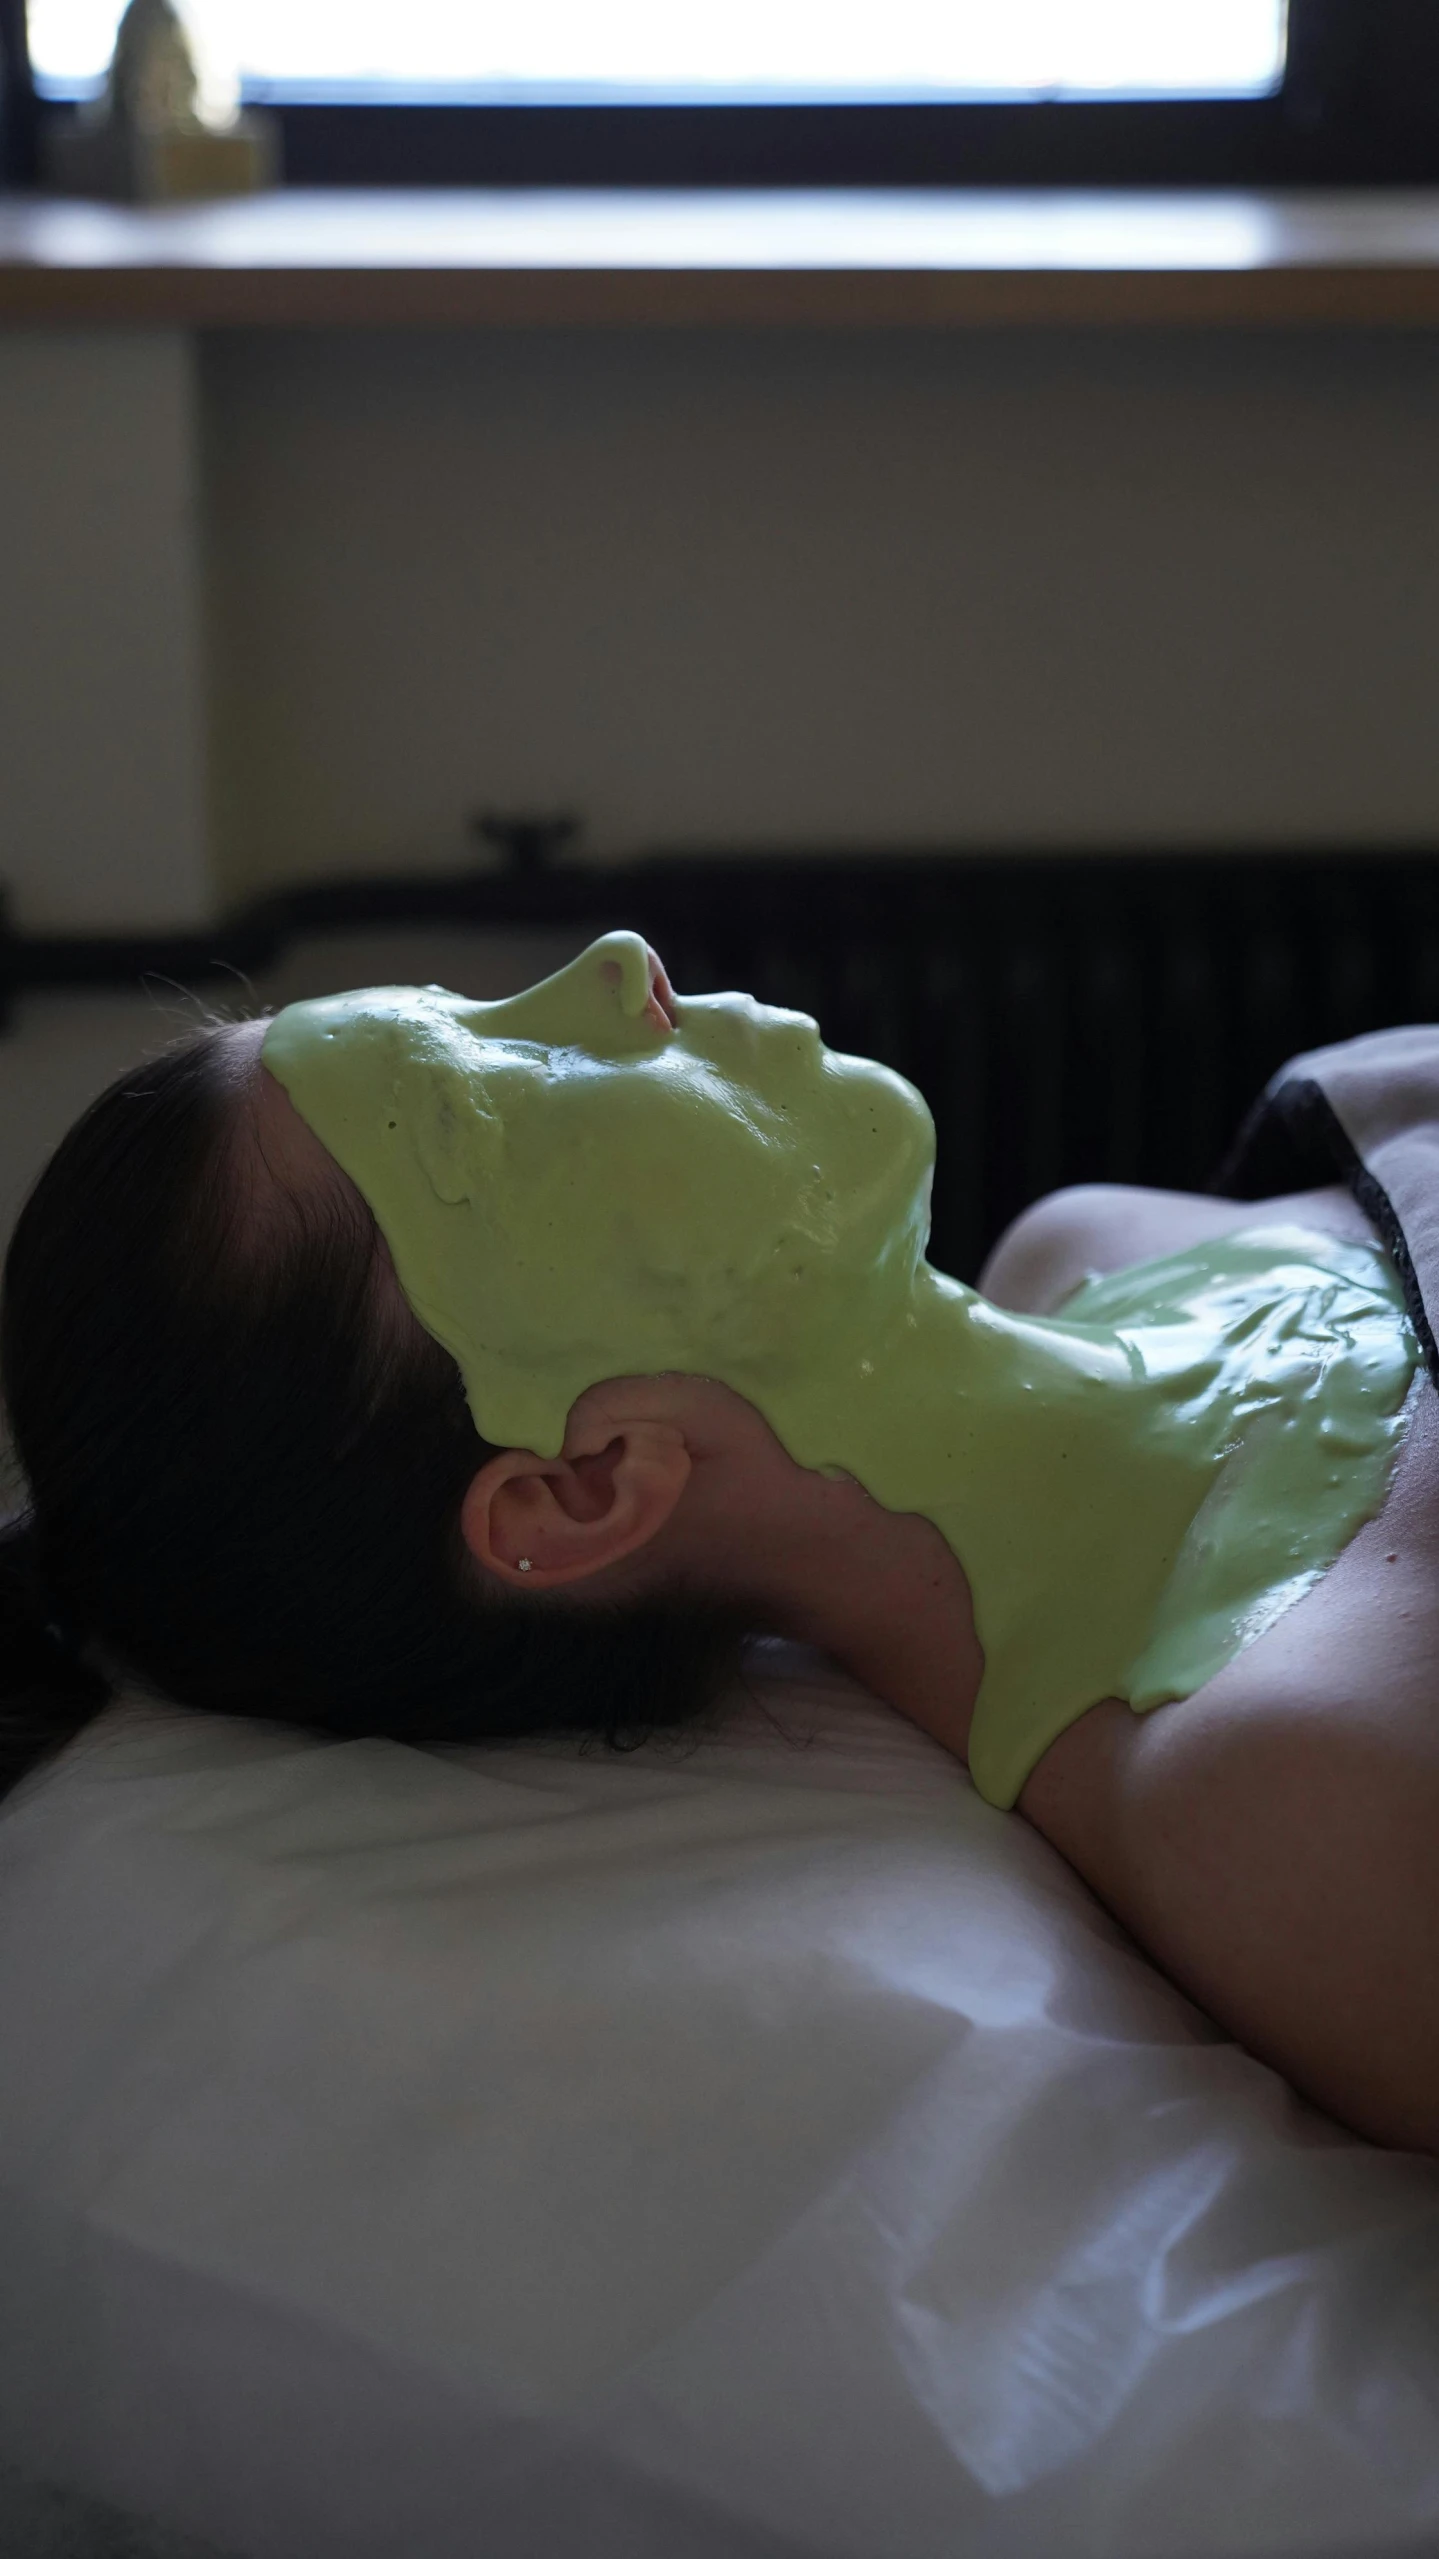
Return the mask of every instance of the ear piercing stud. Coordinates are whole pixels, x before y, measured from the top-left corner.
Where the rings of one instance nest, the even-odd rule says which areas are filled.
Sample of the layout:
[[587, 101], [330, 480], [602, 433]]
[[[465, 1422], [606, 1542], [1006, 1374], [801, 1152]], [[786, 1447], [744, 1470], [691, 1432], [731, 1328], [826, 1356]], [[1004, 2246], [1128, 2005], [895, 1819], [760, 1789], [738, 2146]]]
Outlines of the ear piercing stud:
[[528, 1573], [532, 1568], [531, 1558], [523, 1557], [518, 1560], [517, 1569], [521, 1572]]

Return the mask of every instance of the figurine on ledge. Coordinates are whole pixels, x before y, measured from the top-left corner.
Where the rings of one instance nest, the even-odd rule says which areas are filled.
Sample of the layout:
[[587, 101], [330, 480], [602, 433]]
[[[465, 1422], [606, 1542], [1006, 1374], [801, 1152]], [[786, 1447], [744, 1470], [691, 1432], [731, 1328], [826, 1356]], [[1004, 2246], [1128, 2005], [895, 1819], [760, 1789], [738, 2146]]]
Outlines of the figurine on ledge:
[[178, 0], [130, 0], [121, 21], [102, 97], [65, 124], [52, 124], [44, 138], [45, 173], [51, 188], [63, 193], [148, 202], [250, 193], [274, 183], [278, 170], [277, 132], [273, 119], [240, 111], [238, 79], [232, 67], [220, 65], [199, 42]]

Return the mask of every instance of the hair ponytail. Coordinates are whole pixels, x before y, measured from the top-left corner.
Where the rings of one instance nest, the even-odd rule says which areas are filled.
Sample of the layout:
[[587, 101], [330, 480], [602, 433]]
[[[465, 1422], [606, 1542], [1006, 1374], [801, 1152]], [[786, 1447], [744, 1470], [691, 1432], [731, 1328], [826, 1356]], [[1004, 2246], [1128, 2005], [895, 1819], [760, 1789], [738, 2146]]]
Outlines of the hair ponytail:
[[0, 1522], [0, 1797], [29, 1769], [54, 1756], [90, 1722], [112, 1695], [111, 1683], [82, 1659], [76, 1640], [49, 1616], [36, 1579], [34, 1532], [24, 1516]]

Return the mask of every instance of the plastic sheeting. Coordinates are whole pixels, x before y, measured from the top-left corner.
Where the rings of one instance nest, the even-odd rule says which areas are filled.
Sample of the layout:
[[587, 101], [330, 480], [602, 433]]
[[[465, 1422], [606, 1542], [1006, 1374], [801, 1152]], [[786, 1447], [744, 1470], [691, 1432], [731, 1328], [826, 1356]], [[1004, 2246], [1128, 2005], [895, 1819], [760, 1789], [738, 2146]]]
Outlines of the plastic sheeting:
[[941, 1750], [856, 1692], [811, 1673], [767, 1681], [713, 1739], [616, 1758], [564, 1744], [433, 1755], [378, 1741], [326, 1747], [287, 1730], [120, 1707], [0, 1813], [0, 2459], [254, 2559], [869, 2559], [1189, 2559], [1190, 2554], [1417, 2550], [1439, 2542], [1439, 2168], [1343, 2136], [1210, 2027], [1142, 1958], [1035, 1833], [983, 1804]]

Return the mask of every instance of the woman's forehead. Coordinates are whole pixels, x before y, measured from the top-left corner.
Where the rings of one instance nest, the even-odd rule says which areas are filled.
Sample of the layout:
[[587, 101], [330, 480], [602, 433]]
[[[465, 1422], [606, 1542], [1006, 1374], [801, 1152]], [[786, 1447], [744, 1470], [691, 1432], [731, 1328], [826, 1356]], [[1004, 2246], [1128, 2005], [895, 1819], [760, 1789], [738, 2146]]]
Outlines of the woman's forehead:
[[346, 1176], [298, 1112], [285, 1089], [261, 1062], [261, 1047], [269, 1023], [265, 1019], [236, 1025], [230, 1048], [246, 1092], [256, 1149], [271, 1176], [290, 1190], [309, 1190], [328, 1182], [346, 1182]]

